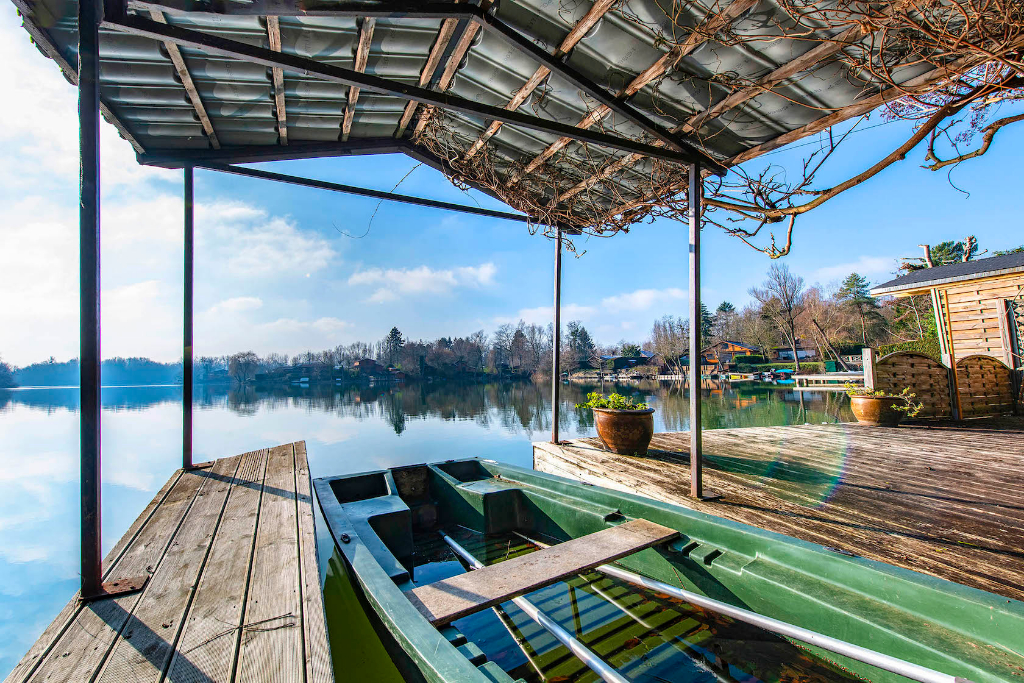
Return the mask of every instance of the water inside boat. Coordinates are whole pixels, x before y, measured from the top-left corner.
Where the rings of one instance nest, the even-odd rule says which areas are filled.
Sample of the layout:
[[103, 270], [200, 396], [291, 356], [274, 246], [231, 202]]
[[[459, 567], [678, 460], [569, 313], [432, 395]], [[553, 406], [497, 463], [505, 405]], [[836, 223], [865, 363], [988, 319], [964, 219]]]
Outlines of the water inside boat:
[[[666, 596], [642, 589], [591, 570], [566, 581], [526, 594], [526, 598], [630, 680], [648, 683], [808, 683], [862, 679], [772, 633]], [[601, 680], [557, 640], [510, 601], [497, 608], [481, 611], [453, 622], [453, 626], [512, 677], [530, 682], [584, 682]], [[467, 571], [436, 530], [416, 534], [413, 581], [417, 588]], [[484, 564], [494, 564], [538, 550], [538, 546], [514, 533], [485, 535], [457, 525], [443, 530]], [[556, 541], [537, 537], [542, 543]]]

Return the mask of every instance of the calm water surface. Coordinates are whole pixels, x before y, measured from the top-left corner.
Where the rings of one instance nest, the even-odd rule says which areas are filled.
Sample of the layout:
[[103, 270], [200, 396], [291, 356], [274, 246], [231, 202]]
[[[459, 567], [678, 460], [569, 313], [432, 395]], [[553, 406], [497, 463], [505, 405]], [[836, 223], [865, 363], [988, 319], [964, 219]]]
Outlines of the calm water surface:
[[[551, 426], [550, 388], [546, 385], [511, 383], [479, 385], [427, 384], [385, 388], [287, 388], [268, 392], [211, 387], [197, 389], [194, 434], [195, 462], [199, 462], [282, 443], [305, 439], [313, 477], [453, 458], [481, 456], [530, 468], [532, 460], [531, 441], [549, 438]], [[0, 390], [0, 676], [6, 675], [78, 588], [78, 391], [72, 388]], [[181, 387], [111, 387], [103, 389], [103, 518], [104, 552], [110, 549], [181, 462]], [[705, 385], [704, 429], [844, 421], [852, 418], [844, 395], [835, 393], [803, 392], [751, 384], [724, 385]], [[680, 387], [652, 382], [640, 385], [604, 385], [603, 390], [640, 395], [655, 407], [656, 431], [688, 430], [688, 399]], [[572, 408], [587, 393], [601, 386], [563, 385], [562, 438], [595, 435], [590, 413]], [[327, 564], [333, 545], [322, 523], [317, 521], [322, 566]]]

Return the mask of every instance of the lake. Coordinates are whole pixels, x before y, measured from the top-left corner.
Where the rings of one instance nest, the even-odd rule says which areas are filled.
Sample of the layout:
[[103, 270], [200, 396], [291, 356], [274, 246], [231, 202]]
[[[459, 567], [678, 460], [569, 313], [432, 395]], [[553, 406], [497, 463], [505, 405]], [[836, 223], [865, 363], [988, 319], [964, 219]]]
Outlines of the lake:
[[[213, 386], [197, 387], [194, 417], [194, 461], [200, 462], [282, 443], [305, 439], [312, 477], [477, 455], [530, 468], [532, 461], [531, 441], [550, 439], [551, 405], [550, 385], [517, 382], [486, 384], [436, 383], [386, 387], [289, 387], [266, 391]], [[0, 676], [6, 676], [77, 589], [79, 556], [78, 395], [77, 388], [27, 388], [0, 391]], [[103, 388], [103, 552], [111, 548], [181, 462], [181, 388], [176, 386]], [[845, 421], [852, 420], [845, 394], [833, 392], [800, 392], [770, 385], [705, 383], [703, 422], [704, 429]], [[637, 395], [653, 405], [656, 431], [682, 431], [689, 428], [687, 394], [676, 384], [649, 382], [640, 384], [604, 385], [603, 391]], [[603, 390], [600, 385], [563, 384], [560, 437], [595, 435], [591, 413], [574, 409], [588, 391]], [[322, 567], [328, 560], [334, 545], [320, 519], [317, 528]]]

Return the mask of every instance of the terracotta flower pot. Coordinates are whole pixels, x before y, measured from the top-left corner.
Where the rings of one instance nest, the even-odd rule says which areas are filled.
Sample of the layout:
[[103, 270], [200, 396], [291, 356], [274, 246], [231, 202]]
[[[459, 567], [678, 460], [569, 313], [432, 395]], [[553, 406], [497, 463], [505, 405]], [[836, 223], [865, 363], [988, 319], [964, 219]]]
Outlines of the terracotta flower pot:
[[602, 408], [593, 409], [598, 436], [607, 449], [615, 453], [629, 455], [646, 455], [653, 433], [653, 408], [641, 410], [625, 410]]
[[856, 396], [851, 396], [851, 409], [859, 423], [867, 425], [897, 427], [905, 413], [894, 410], [894, 406], [901, 403], [903, 399], [891, 397]]

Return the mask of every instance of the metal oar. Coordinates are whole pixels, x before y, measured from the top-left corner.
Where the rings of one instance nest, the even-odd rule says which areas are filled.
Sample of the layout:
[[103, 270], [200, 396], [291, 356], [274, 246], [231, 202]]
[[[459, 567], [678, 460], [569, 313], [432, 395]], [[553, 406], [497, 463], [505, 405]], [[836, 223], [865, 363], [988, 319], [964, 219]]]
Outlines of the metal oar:
[[[850, 643], [716, 600], [610, 565], [605, 564], [594, 568], [599, 572], [647, 589], [672, 596], [709, 610], [781, 635], [787, 636], [851, 658], [922, 683], [973, 683], [968, 679], [947, 674], [923, 666]], [[544, 549], [549, 545], [516, 532], [519, 537]]]
[[[618, 673], [615, 669], [599, 658], [596, 654], [550, 618], [524, 597], [517, 597], [510, 600], [532, 619], [544, 628], [587, 666], [605, 681], [609, 683], [630, 683], [629, 679]], [[454, 552], [466, 562], [472, 570], [480, 569], [485, 566], [452, 538], [442, 532], [441, 536]]]

